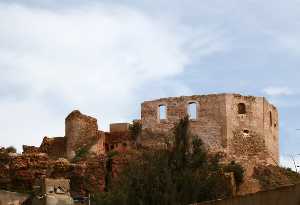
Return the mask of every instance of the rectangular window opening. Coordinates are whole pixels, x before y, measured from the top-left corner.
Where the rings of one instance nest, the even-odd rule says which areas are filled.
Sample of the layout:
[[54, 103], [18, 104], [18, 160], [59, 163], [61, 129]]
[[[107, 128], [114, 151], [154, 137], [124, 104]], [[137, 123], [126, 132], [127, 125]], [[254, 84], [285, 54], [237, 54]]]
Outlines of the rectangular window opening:
[[197, 119], [197, 104], [195, 103], [189, 103], [188, 107], [188, 111], [189, 117], [190, 119], [195, 120]]
[[165, 120], [167, 118], [166, 109], [166, 105], [160, 105], [159, 108], [159, 119], [161, 120]]

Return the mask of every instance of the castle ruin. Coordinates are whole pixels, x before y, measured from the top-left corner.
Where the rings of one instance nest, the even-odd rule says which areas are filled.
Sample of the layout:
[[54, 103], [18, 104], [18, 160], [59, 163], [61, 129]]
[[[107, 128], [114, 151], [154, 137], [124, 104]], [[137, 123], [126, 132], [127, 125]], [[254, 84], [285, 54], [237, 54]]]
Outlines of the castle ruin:
[[278, 164], [279, 160], [279, 136], [278, 113], [276, 107], [271, 104], [263, 97], [244, 96], [237, 94], [213, 94], [209, 95], [200, 95], [164, 98], [142, 103], [141, 114], [141, 120], [144, 131], [163, 134], [169, 132], [180, 119], [187, 115], [190, 115], [190, 128], [192, 133], [202, 139], [202, 140], [210, 152], [224, 152], [230, 160], [237, 160], [246, 161], [252, 158], [257, 162], [261, 162], [271, 164]]
[[[190, 130], [192, 134], [202, 139], [208, 151], [213, 153], [222, 152], [227, 160], [235, 160], [245, 164], [251, 162], [257, 164], [263, 163], [275, 165], [279, 163], [279, 122], [277, 109], [263, 97], [244, 96], [237, 94], [211, 94], [209, 95], [199, 95], [163, 98], [157, 100], [147, 101], [143, 102], [141, 106], [141, 118], [139, 121], [142, 126], [141, 142], [144, 146], [162, 144], [161, 136], [168, 136], [175, 124], [186, 115], [190, 115]], [[83, 147], [87, 147], [90, 153], [97, 155], [105, 154], [111, 150], [124, 151], [130, 147], [131, 141], [129, 134], [129, 123], [119, 123], [111, 124], [109, 133], [98, 129], [97, 119], [80, 113], [79, 111], [75, 110], [68, 115], [65, 121], [65, 137], [55, 138], [44, 138], [40, 148], [36, 148], [54, 158], [63, 157], [70, 159], [74, 158], [77, 151]], [[24, 147], [24, 152], [28, 151], [32, 151], [32, 147]]]

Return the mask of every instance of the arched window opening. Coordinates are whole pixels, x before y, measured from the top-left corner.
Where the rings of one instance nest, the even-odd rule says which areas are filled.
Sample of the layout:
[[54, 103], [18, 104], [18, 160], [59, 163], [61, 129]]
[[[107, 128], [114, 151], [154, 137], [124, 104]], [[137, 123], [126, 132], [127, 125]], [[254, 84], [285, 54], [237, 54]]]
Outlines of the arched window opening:
[[239, 103], [238, 106], [238, 114], [246, 114], [246, 105], [243, 103]]
[[160, 105], [159, 108], [159, 119], [161, 120], [165, 120], [167, 116], [166, 111], [166, 105]]
[[194, 102], [192, 102], [188, 104], [188, 114], [190, 119], [195, 120], [197, 119], [197, 104]]
[[269, 114], [270, 126], [271, 128], [272, 126], [272, 114], [270, 110]]

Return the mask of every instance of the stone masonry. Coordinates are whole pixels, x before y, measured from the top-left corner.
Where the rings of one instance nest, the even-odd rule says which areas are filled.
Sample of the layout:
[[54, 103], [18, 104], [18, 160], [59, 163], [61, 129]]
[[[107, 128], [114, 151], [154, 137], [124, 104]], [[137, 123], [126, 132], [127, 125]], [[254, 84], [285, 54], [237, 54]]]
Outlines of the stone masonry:
[[[65, 137], [44, 137], [41, 147], [24, 146], [22, 155], [2, 153], [3, 158], [0, 164], [0, 188], [15, 187], [32, 188], [35, 180], [47, 177], [54, 178], [70, 178], [73, 192], [85, 195], [86, 185], [87, 180], [93, 189], [100, 191], [104, 190], [106, 162], [107, 154], [112, 151], [120, 152], [119, 158], [115, 158], [112, 164], [113, 176], [117, 176], [123, 165], [129, 162], [125, 154], [136, 153], [127, 151], [132, 151], [138, 147], [152, 148], [166, 147], [167, 141], [171, 138], [174, 125], [186, 115], [190, 115], [190, 132], [196, 137], [201, 138], [209, 153], [221, 153], [225, 162], [233, 160], [243, 165], [246, 171], [245, 183], [239, 188], [242, 193], [256, 192], [259, 188], [258, 182], [251, 177], [253, 173], [253, 167], [266, 164], [277, 165], [279, 161], [279, 121], [277, 109], [263, 97], [245, 96], [237, 94], [210, 94], [164, 98], [143, 102], [141, 106], [141, 119], [136, 121], [141, 124], [142, 131], [134, 142], [130, 132], [130, 123], [111, 123], [109, 132], [99, 130], [97, 119], [83, 114], [76, 110], [72, 111], [65, 119]], [[83, 148], [89, 154], [78, 157]]]
[[[256, 164], [264, 163], [271, 164], [278, 164], [279, 160], [279, 122], [277, 109], [263, 97], [245, 96], [237, 94], [212, 94], [208, 95], [197, 95], [165, 98], [143, 102], [141, 106], [141, 114], [142, 134], [139, 140], [142, 144], [154, 147], [165, 146], [165, 139], [161, 140], [160, 136], [169, 137], [173, 127], [178, 121], [187, 115], [191, 115], [190, 124], [190, 132], [196, 136], [201, 138], [209, 152], [221, 152], [225, 154], [227, 160], [235, 160], [247, 165], [250, 160]], [[99, 130], [97, 122], [95, 118], [82, 114], [78, 110], [74, 110], [65, 118], [65, 137], [49, 138], [45, 137], [40, 148], [29, 147], [25, 147], [28, 152], [34, 152], [39, 151], [48, 154], [50, 158], [66, 157], [68, 159], [73, 159], [79, 149], [85, 147], [89, 149], [89, 153], [97, 155], [105, 153], [112, 150], [124, 151], [131, 144], [129, 136], [129, 123], [114, 123], [110, 125], [110, 131], [106, 132]], [[163, 111], [166, 113], [159, 113]]]
[[86, 115], [81, 114], [77, 109], [69, 114], [65, 120], [65, 135], [67, 143], [66, 144], [66, 151], [67, 157], [68, 159], [72, 159], [75, 155], [76, 150], [89, 144], [93, 142], [94, 142], [95, 145], [98, 135], [98, 130], [97, 119], [94, 118]]
[[[212, 94], [210, 95], [200, 95], [164, 98], [151, 101], [146, 101], [142, 103], [141, 112], [141, 120], [144, 133], [145, 132], [159, 135], [163, 135], [170, 132], [174, 126], [180, 119], [189, 114], [190, 105], [196, 107], [193, 120], [191, 118], [191, 132], [202, 139], [208, 150], [212, 152], [222, 152], [226, 154], [228, 160], [234, 160], [242, 162], [246, 162], [250, 159], [258, 163], [278, 164], [279, 160], [279, 134], [278, 113], [276, 108], [272, 105], [263, 97], [244, 96], [237, 94]], [[160, 113], [160, 108], [165, 106], [165, 118], [161, 120]]]

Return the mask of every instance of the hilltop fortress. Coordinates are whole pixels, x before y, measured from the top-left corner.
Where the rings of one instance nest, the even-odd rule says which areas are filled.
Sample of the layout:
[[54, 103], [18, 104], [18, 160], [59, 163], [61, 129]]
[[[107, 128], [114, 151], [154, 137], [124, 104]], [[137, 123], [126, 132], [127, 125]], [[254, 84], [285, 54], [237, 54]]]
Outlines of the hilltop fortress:
[[[141, 119], [136, 120], [132, 123], [111, 123], [109, 132], [102, 131], [95, 118], [83, 114], [76, 110], [71, 112], [65, 119], [65, 137], [45, 137], [39, 147], [23, 145], [23, 154], [7, 153], [5, 148], [0, 148], [0, 189], [13, 190], [34, 190], [38, 181], [47, 178], [58, 179], [62, 178], [70, 180], [71, 192], [72, 196], [86, 196], [91, 192], [101, 192], [105, 190], [105, 181], [108, 168], [112, 177], [117, 177], [123, 167], [138, 156], [138, 149], [154, 149], [167, 148], [171, 141], [173, 134], [173, 128], [179, 120], [188, 115], [190, 116], [190, 132], [196, 137], [201, 138], [209, 155], [218, 154], [223, 162], [236, 161], [245, 168], [245, 182], [239, 187], [239, 193], [252, 193], [262, 190], [258, 180], [254, 176], [269, 165], [279, 165], [279, 122], [277, 109], [263, 97], [244, 96], [236, 94], [212, 94], [164, 98], [150, 101], [146, 101], [141, 104]], [[108, 166], [108, 162], [111, 151], [116, 151], [120, 154], [115, 155]], [[138, 130], [138, 135], [133, 137], [132, 130]]]
[[[147, 101], [142, 104], [141, 115], [141, 121], [144, 132], [148, 131], [156, 133], [166, 133], [171, 129], [177, 121], [189, 113], [190, 117], [190, 128], [192, 133], [201, 138], [209, 151], [214, 152], [222, 152], [227, 155], [228, 160], [234, 160], [247, 163], [252, 159], [255, 163], [278, 164], [279, 160], [279, 136], [278, 113], [276, 107], [271, 104], [263, 97], [244, 96], [237, 94], [215, 94], [211, 95], [199, 95], [178, 97], [164, 98], [152, 101]], [[165, 110], [165, 114], [162, 118], [159, 111]]]
[[[141, 118], [139, 121], [142, 127], [142, 132], [139, 141], [144, 146], [155, 146], [163, 144], [177, 122], [186, 115], [190, 115], [190, 130], [192, 134], [202, 139], [208, 151], [215, 153], [220, 152], [224, 154], [225, 159], [238, 161], [244, 164], [250, 163], [261, 164], [278, 164], [279, 160], [279, 126], [277, 109], [272, 105], [263, 97], [244, 96], [237, 94], [213, 94], [209, 95], [199, 95], [164, 98], [156, 100], [143, 102], [141, 106]], [[125, 151], [131, 147], [131, 139], [129, 135], [129, 123], [115, 123], [110, 125], [110, 131], [106, 132], [99, 130], [97, 122], [95, 118], [81, 114], [77, 109], [68, 115], [65, 120], [65, 137], [50, 138], [45, 137], [40, 147], [36, 148], [28, 146], [24, 146], [24, 154], [33, 151], [47, 153], [50, 158], [59, 158], [63, 157], [70, 160], [75, 157], [77, 151], [83, 147], [88, 148], [89, 152], [98, 155], [105, 154], [112, 150]]]

